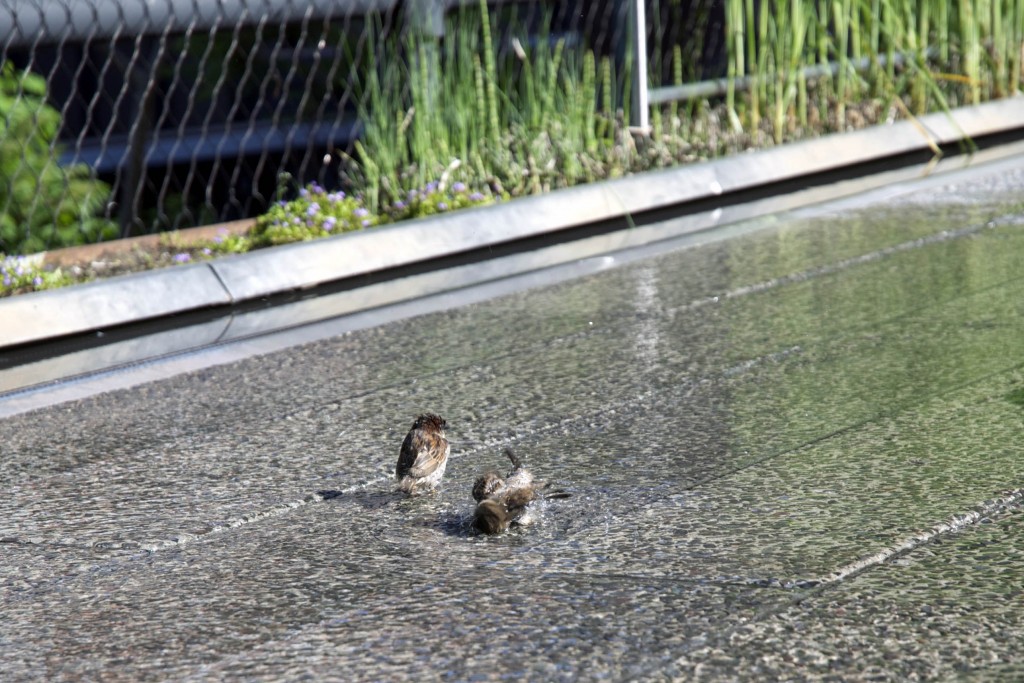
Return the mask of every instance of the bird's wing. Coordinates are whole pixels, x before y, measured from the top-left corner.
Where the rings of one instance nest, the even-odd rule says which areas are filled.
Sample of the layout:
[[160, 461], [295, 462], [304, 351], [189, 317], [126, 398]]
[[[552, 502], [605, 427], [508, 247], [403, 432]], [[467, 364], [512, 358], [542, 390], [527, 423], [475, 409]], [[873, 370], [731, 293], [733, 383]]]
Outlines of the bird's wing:
[[399, 476], [406, 474], [417, 478], [427, 476], [436, 470], [447, 458], [450, 447], [446, 439], [436, 434], [425, 432], [419, 429], [411, 431], [403, 444], [398, 466]]
[[398, 461], [396, 467], [396, 477], [400, 478], [407, 474], [412, 466], [416, 459], [416, 451], [413, 445], [413, 431], [409, 431], [401, 447]]
[[517, 519], [522, 516], [527, 505], [537, 498], [537, 494], [531, 485], [511, 490], [505, 497], [503, 501], [512, 519]]

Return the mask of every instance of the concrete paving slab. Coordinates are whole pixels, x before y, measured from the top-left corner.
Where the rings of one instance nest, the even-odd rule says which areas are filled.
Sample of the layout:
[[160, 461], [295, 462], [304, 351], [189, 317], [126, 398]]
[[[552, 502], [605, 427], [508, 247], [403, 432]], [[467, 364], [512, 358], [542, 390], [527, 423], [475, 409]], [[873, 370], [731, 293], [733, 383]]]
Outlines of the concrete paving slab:
[[[221, 528], [269, 507], [306, 501], [317, 487], [341, 489], [388, 475], [395, 454], [379, 448], [379, 442], [400, 443], [400, 429], [386, 435], [348, 426], [370, 423], [380, 414], [398, 414], [410, 396], [440, 394], [446, 389], [467, 394], [484, 379], [494, 397], [474, 407], [469, 423], [492, 425], [493, 431], [462, 429], [454, 456], [472, 462], [492, 444], [551, 432], [573, 434], [597, 424], [609, 425], [638, 411], [649, 424], [652, 411], [683, 405], [689, 417], [675, 422], [689, 441], [703, 434], [728, 435], [728, 452], [740, 462], [769, 457], [894, 411], [961, 384], [1020, 363], [1013, 354], [1020, 327], [1011, 325], [974, 325], [966, 335], [956, 328], [951, 338], [943, 307], [933, 307], [919, 334], [907, 336], [908, 320], [875, 322], [868, 339], [843, 334], [826, 340], [798, 339], [783, 353], [721, 358], [694, 339], [686, 354], [655, 354], [645, 360], [656, 370], [634, 366], [638, 338], [617, 333], [566, 337], [548, 348], [544, 363], [522, 367], [522, 356], [511, 353], [465, 367], [421, 375], [415, 388], [397, 384], [314, 408], [285, 413], [253, 434], [250, 425], [228, 422], [205, 434], [184, 433], [175, 447], [157, 446], [133, 451], [121, 462], [100, 461], [47, 475], [30, 469], [31, 485], [13, 486], [3, 506], [9, 521], [30, 536], [89, 546], [108, 541], [111, 534], [137, 533], [133, 541], [148, 546]], [[963, 304], [955, 298], [953, 309], [967, 325], [996, 316], [1023, 296], [1023, 282], [1005, 291], [988, 288], [961, 316]], [[704, 461], [696, 457], [678, 471], [686, 485], [704, 478]], [[630, 474], [658, 477], [663, 458], [631, 465]], [[669, 330], [661, 336], [686, 340], [686, 334]], [[780, 289], [763, 297], [782, 298], [788, 293]], [[590, 377], [581, 393], [576, 376]], [[73, 521], [64, 516], [70, 507], [77, 511]], [[574, 472], [575, 466], [566, 461], [560, 469]], [[819, 381], [822, 373], [832, 378], [826, 386]], [[921, 358], [909, 368], [907, 358]], [[656, 341], [649, 333], [641, 340]]]
[[[811, 585], [829, 581], [849, 567], [931, 529], [935, 524], [1008, 495], [1007, 489], [1024, 481], [1024, 466], [1014, 442], [1024, 430], [1024, 413], [1004, 396], [1024, 383], [1024, 372], [1019, 369], [925, 401], [921, 404], [782, 452], [758, 451], [756, 443], [730, 443], [728, 438], [702, 456], [716, 464], [688, 469], [686, 460], [699, 458], [685, 436], [673, 454], [670, 441], [656, 426], [673, 424], [673, 417], [659, 410], [646, 410], [641, 419], [586, 435], [574, 435], [575, 456], [556, 457], [565, 443], [538, 443], [535, 455], [555, 471], [572, 471], [585, 480], [573, 484], [587, 500], [600, 500], [612, 511], [600, 517], [600, 523], [580, 531], [568, 546], [586, 549], [583, 555], [560, 548], [537, 553], [516, 562], [579, 572], [726, 581], [756, 585]], [[596, 461], [623, 463], [616, 472], [594, 476], [584, 463]], [[722, 412], [728, 422], [715, 432], [722, 434], [743, 417]], [[704, 480], [690, 479], [699, 472]]]
[[[738, 626], [766, 606], [788, 602], [793, 596], [784, 590], [704, 583], [624, 582], [620, 577], [588, 578], [566, 573], [501, 568], [494, 562], [535, 554], [533, 539], [521, 536], [498, 540], [469, 536], [455, 518], [439, 525], [436, 500], [374, 506], [365, 499], [341, 498], [296, 512], [284, 527], [246, 527], [236, 535], [148, 555], [115, 571], [93, 570], [70, 583], [56, 582], [6, 603], [4, 637], [19, 656], [6, 658], [5, 674], [13, 680], [36, 677], [97, 677], [120, 671], [142, 681], [169, 678], [285, 678], [302, 675], [332, 678], [445, 680], [527, 675], [562, 680], [575, 677], [586, 666], [599, 677], [621, 677], [658, 657], [667, 662], [677, 647], [725, 621]], [[564, 665], [536, 654], [536, 643], [547, 643], [545, 650], [566, 660]], [[86, 635], [99, 632], [110, 634], [98, 639]]]
[[676, 661], [681, 675], [708, 679], [899, 680], [1017, 680], [1023, 669], [1018, 648], [1024, 633], [1020, 599], [1024, 585], [1024, 511], [1018, 509], [922, 547], [889, 564], [827, 589], [728, 634], [728, 639], [695, 650]]
[[[814, 615], [831, 593], [813, 585], [851, 586], [947, 534], [950, 522], [1020, 508], [1022, 473], [1018, 448], [1024, 415], [1014, 397], [1024, 384], [1018, 341], [1024, 320], [1020, 189], [1024, 174], [999, 174], [1004, 191], [964, 203], [972, 184], [919, 192], [923, 219], [870, 204], [775, 218], [760, 232], [665, 254], [562, 284], [404, 320], [0, 420], [0, 586], [5, 618], [0, 626], [0, 655], [10, 680], [93, 678], [464, 680], [506, 677], [646, 679], [712, 672], [722, 677], [757, 672], [767, 654], [751, 639], [746, 654], [721, 660], [731, 638], [797, 609]], [[515, 444], [538, 475], [570, 490], [571, 500], [544, 502], [537, 526], [489, 540], [468, 535], [469, 487], [478, 471], [502, 465], [500, 448]], [[441, 493], [411, 502], [390, 495], [389, 473], [411, 417], [425, 408], [439, 411], [451, 421], [452, 459]], [[956, 651], [966, 668], [988, 665], [986, 644]], [[978, 611], [999, 624], [1004, 613], [981, 601]], [[864, 631], [863, 648], [886, 635]], [[973, 186], [991, 188], [996, 182], [982, 175]]]
[[[565, 438], [541, 439], [529, 445], [539, 473], [571, 468], [577, 501], [548, 501], [537, 527], [499, 539], [471, 537], [465, 528], [470, 507], [466, 492], [449, 485], [440, 496], [412, 501], [396, 500], [383, 485], [303, 507], [273, 524], [246, 524], [230, 534], [209, 535], [128, 561], [122, 557], [40, 583], [7, 603], [15, 619], [7, 634], [23, 649], [37, 647], [66, 654], [58, 669], [26, 665], [23, 675], [95, 675], [128, 658], [146, 663], [130, 670], [132, 677], [271, 678], [307, 673], [318, 677], [355, 671], [359, 678], [496, 678], [496, 673], [570, 679], [591, 671], [612, 679], [644, 677], [656, 663], [672, 671], [681, 652], [700, 652], [709, 638], [782, 610], [805, 591], [784, 590], [776, 572], [815, 567], [829, 569], [890, 544], [942, 515], [964, 509], [982, 492], [1020, 478], [1018, 457], [1007, 449], [977, 460], [979, 444], [1003, 443], [1022, 428], [1019, 407], [1004, 399], [1004, 388], [1021, 382], [1020, 374], [970, 389], [954, 401], [936, 399], [923, 407], [732, 474], [724, 473], [695, 490], [678, 492], [672, 469], [655, 484], [631, 467], [647, 453], [629, 454], [626, 466], [609, 473], [600, 444], [631, 442], [622, 429], [575, 439], [574, 462], [543, 457], [565, 446]], [[113, 637], [79, 647], [77, 639], [113, 622]], [[914, 440], [922, 429], [938, 444], [957, 443], [961, 450], [933, 449]], [[659, 435], [649, 412], [632, 425]], [[973, 428], [966, 443], [949, 412]], [[69, 594], [76, 596], [76, 610], [57, 619], [55, 612], [66, 609]], [[429, 638], [443, 638], [444, 648], [431, 648]], [[469, 478], [455, 468], [453, 478]]]

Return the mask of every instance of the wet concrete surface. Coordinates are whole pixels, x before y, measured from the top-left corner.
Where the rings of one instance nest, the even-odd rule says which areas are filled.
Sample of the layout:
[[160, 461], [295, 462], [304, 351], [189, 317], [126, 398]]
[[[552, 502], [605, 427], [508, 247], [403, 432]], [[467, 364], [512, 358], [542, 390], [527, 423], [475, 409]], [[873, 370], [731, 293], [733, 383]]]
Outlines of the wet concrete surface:
[[[1018, 171], [961, 175], [950, 185], [806, 209], [760, 221], [761, 231], [670, 253], [562, 284], [436, 313], [0, 420], [3, 498], [0, 502], [0, 651], [5, 679], [360, 680], [592, 680], [1008, 677], [1021, 674], [1022, 518], [1024, 407], [1024, 161]], [[572, 499], [543, 501], [536, 525], [489, 539], [469, 533], [474, 475], [503, 465], [505, 445], [514, 446], [537, 476], [573, 493]], [[435, 495], [409, 500], [393, 495], [390, 477], [401, 441], [415, 414], [426, 409], [446, 416], [453, 445], [443, 489]]]

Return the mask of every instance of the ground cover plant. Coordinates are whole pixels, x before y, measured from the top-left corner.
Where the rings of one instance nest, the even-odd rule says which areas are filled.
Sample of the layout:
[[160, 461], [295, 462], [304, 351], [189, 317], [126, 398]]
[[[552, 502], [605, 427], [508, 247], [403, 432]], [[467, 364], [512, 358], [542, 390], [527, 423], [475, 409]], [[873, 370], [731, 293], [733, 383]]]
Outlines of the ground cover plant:
[[[499, 18], [482, 2], [452, 13], [442, 41], [376, 31], [350, 49], [365, 51], [354, 63], [373, 65], [359, 75], [357, 93], [365, 130], [344, 163], [342, 188], [290, 187], [291, 198], [282, 198], [244, 235], [223, 235], [219, 240], [183, 245], [168, 237], [157, 252], [103, 272], [85, 267], [53, 277], [45, 276], [33, 262], [6, 260], [23, 273], [0, 286], [0, 295], [46, 288], [107, 273], [181, 263], [295, 241], [313, 239], [647, 170], [665, 167], [1019, 94], [1022, 85], [1021, 64], [1024, 47], [1024, 0], [779, 0], [775, 2], [725, 1], [726, 88], [718, 95], [685, 98], [652, 108], [650, 130], [636, 131], [628, 113], [631, 60], [600, 56], [586, 44], [516, 24], [515, 5]], [[702, 48], [700, 26], [672, 43], [654, 43], [653, 85], [681, 86], [694, 78], [717, 76], [694, 69]], [[656, 1], [654, 16], [663, 16]]]

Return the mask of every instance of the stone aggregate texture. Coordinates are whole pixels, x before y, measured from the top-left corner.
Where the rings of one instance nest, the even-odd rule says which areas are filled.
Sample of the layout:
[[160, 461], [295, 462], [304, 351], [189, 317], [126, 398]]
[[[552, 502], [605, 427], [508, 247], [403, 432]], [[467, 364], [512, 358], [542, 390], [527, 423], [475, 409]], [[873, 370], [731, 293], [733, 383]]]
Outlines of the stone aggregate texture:
[[[1024, 160], [1019, 171], [987, 174], [983, 170], [881, 201], [839, 202], [760, 219], [760, 231], [671, 252], [594, 275], [53, 406], [0, 421], [0, 658], [4, 680], [696, 680], [1020, 678], [1024, 598]], [[573, 495], [540, 503], [536, 524], [494, 538], [470, 532], [472, 478], [486, 469], [505, 468], [504, 446], [513, 446], [536, 475]], [[447, 418], [453, 452], [439, 493], [409, 500], [394, 493], [391, 476], [403, 436], [417, 413], [430, 410]]]

